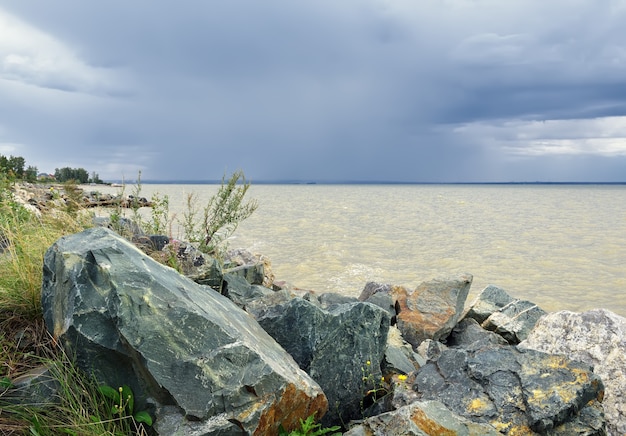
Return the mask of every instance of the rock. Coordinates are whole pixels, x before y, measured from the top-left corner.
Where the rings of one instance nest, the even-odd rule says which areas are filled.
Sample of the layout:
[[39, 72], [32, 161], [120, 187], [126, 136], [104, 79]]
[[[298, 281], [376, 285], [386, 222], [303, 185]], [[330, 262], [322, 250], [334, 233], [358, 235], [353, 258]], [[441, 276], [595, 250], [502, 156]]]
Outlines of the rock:
[[359, 301], [356, 298], [335, 293], [323, 293], [316, 297], [319, 302], [320, 307], [325, 310], [330, 310], [337, 306], [345, 304], [354, 303]]
[[409, 374], [425, 364], [426, 360], [421, 356], [413, 351], [412, 346], [405, 341], [396, 326], [391, 326], [388, 333], [383, 368], [383, 372], [385, 375], [389, 373]]
[[528, 301], [516, 299], [510, 296], [503, 290], [491, 285], [484, 289], [472, 303], [463, 318], [472, 318], [481, 324], [483, 328], [496, 332], [512, 344], [516, 344], [525, 339], [539, 318], [547, 313], [533, 303]]
[[484, 347], [476, 347], [476, 351], [452, 348], [443, 351], [437, 360], [429, 362], [417, 371], [413, 386], [421, 400], [438, 400], [445, 404], [451, 411], [475, 422], [487, 423], [505, 434], [547, 434], [558, 428], [566, 432], [576, 428], [580, 430], [582, 424], [589, 435], [603, 435], [604, 428], [597, 429], [597, 416], [593, 415], [592, 423], [581, 423], [581, 419], [588, 415], [587, 411], [579, 413], [589, 405], [598, 408], [603, 395], [603, 383], [588, 364], [572, 361], [564, 357], [530, 350], [523, 352], [514, 347], [488, 344]]
[[117, 234], [105, 228], [92, 228], [81, 233], [60, 238], [45, 254], [42, 293], [42, 304], [47, 328], [76, 360], [78, 366], [109, 386], [129, 385], [135, 393], [136, 405], [139, 410], [150, 401], [156, 404], [158, 410], [167, 409], [167, 416], [156, 415], [156, 428], [167, 422], [162, 434], [169, 434], [173, 428], [190, 435], [193, 428], [201, 427], [203, 435], [250, 433], [275, 435], [281, 422], [288, 430], [297, 427], [300, 419], [313, 413], [322, 416], [328, 405], [322, 390], [259, 325], [254, 319], [222, 295], [196, 283], [153, 260]]
[[224, 274], [223, 280], [224, 282], [222, 293], [228, 298], [244, 310], [249, 303], [259, 298], [274, 295], [275, 291], [260, 285], [251, 284], [241, 275], [229, 272]]
[[244, 249], [233, 249], [227, 251], [224, 260], [224, 271], [233, 274], [242, 275], [249, 283], [263, 286], [268, 288], [272, 287], [275, 278], [272, 271], [270, 259], [265, 256], [254, 254]]
[[41, 407], [53, 403], [57, 403], [60, 398], [60, 393], [62, 388], [58, 379], [53, 373], [49, 367], [43, 365], [31, 369], [12, 380], [10, 389], [5, 391], [0, 387], [0, 401], [8, 403], [18, 405], [24, 404]]
[[406, 341], [413, 345], [416, 349], [421, 342], [427, 339], [439, 340], [446, 338], [460, 318], [472, 281], [472, 275], [466, 274], [458, 278], [435, 280], [424, 282], [411, 292], [404, 287], [393, 286], [391, 292], [395, 301], [397, 325]]
[[250, 304], [247, 309], [267, 332], [292, 355], [298, 364], [322, 387], [329, 401], [329, 411], [322, 421], [324, 425], [339, 425], [360, 416], [364, 398], [369, 390], [380, 387], [382, 374], [380, 366], [383, 359], [390, 320], [388, 313], [373, 304], [360, 302], [337, 305], [326, 311], [311, 302], [296, 297], [275, 305], [269, 305], [259, 299]]
[[445, 350], [449, 348], [442, 343], [437, 341], [434, 341], [430, 339], [426, 339], [420, 343], [420, 344], [417, 348], [417, 352], [421, 357], [427, 361], [432, 360], [437, 360], [441, 354]]
[[463, 318], [474, 318], [480, 325], [493, 313], [516, 300], [504, 290], [493, 285], [489, 285], [481, 291], [479, 295], [472, 301], [464, 314]]
[[174, 261], [178, 267], [182, 274], [199, 284], [209, 286], [218, 292], [222, 293], [223, 279], [223, 271], [220, 262], [215, 258], [201, 252], [191, 244], [183, 241], [174, 240], [161, 251], [168, 256], [174, 256]]
[[493, 313], [483, 324], [485, 329], [493, 331], [501, 336], [511, 344], [516, 344], [525, 339], [539, 318], [547, 313], [535, 304], [531, 302], [523, 300], [517, 300]]
[[230, 274], [232, 276], [238, 276], [240, 277], [250, 284], [257, 285], [263, 285], [264, 279], [263, 264], [256, 264], [254, 265], [244, 265], [236, 267], [224, 269], [224, 273]]
[[482, 328], [475, 319], [467, 318], [459, 322], [452, 331], [447, 340], [447, 345], [465, 349], [467, 350], [476, 351], [484, 347], [490, 347], [494, 345], [505, 345], [509, 343], [501, 336], [495, 333]]
[[478, 436], [494, 436], [502, 434], [488, 424], [472, 422], [452, 412], [443, 403], [436, 401], [419, 401], [390, 412], [368, 418], [361, 424], [349, 430], [343, 436], [425, 436], [440, 435], [453, 436], [457, 435]]
[[395, 318], [396, 314], [395, 307], [395, 302], [391, 294], [392, 286], [387, 284], [381, 284], [373, 282], [368, 282], [358, 298], [358, 300], [374, 304], [386, 310], [392, 318], [392, 324], [395, 324]]
[[522, 349], [531, 349], [551, 353], [567, 355], [570, 359], [582, 361], [594, 366], [594, 372], [603, 379], [605, 387], [605, 394], [603, 403], [608, 435], [626, 435], [626, 318], [617, 315], [605, 309], [597, 309], [581, 313], [562, 311], [548, 314], [539, 320], [525, 341], [521, 342], [518, 347]]
[[375, 282], [367, 282], [364, 288], [358, 298], [360, 302], [361, 301], [366, 301], [374, 295], [379, 293], [386, 294], [390, 294], [392, 290], [392, 286], [388, 284], [382, 284]]

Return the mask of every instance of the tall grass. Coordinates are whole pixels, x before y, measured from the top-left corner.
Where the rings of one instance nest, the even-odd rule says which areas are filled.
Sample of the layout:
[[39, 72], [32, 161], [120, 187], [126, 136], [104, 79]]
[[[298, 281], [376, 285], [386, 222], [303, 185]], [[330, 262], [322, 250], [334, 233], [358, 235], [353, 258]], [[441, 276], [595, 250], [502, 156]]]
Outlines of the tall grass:
[[[13, 404], [7, 401], [0, 410], [0, 434], [29, 434], [35, 436], [74, 435], [96, 436], [105, 435], [147, 435], [147, 431], [130, 416], [120, 416], [113, 413], [111, 401], [102, 395], [95, 380], [76, 368], [72, 360], [62, 350], [50, 348], [55, 352], [47, 356], [37, 357], [34, 361], [38, 366], [46, 368], [47, 372], [36, 382], [41, 383], [55, 383], [57, 393], [47, 399], [34, 398], [32, 403]], [[0, 404], [3, 396], [0, 392]]]
[[[92, 225], [91, 216], [84, 211], [73, 207], [55, 209], [42, 213], [34, 213], [16, 201], [8, 190], [0, 184], [0, 435], [19, 435], [26, 434], [37, 436], [65, 434], [74, 435], [114, 435], [145, 434], [144, 430], [136, 425], [131, 417], [123, 417], [111, 415], [111, 406], [101, 394], [95, 381], [80, 371], [51, 338], [44, 325], [41, 303], [41, 288], [43, 276], [43, 257], [47, 249], [62, 236], [81, 231]], [[35, 368], [46, 368], [48, 380], [54, 380], [58, 388], [54, 396], [36, 404], [9, 401], [7, 388], [17, 377], [28, 373]], [[38, 379], [37, 383], [43, 383], [47, 380]]]
[[85, 214], [74, 214], [55, 209], [54, 213], [38, 214], [27, 211], [24, 207], [12, 201], [0, 203], [0, 237], [2, 249], [0, 256], [0, 311], [32, 319], [41, 318], [41, 289], [43, 270], [43, 257], [47, 249], [61, 236], [80, 231], [90, 226], [89, 221]]

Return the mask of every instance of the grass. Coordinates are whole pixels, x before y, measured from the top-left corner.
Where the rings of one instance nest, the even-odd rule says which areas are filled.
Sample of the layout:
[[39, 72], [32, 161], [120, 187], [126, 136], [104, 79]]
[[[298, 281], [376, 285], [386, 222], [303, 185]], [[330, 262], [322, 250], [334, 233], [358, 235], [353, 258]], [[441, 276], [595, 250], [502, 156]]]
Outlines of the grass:
[[67, 234], [83, 230], [90, 225], [84, 215], [68, 213], [64, 211], [57, 210], [53, 213], [38, 215], [26, 211], [18, 204], [0, 205], [0, 236], [4, 242], [4, 251], [0, 255], [0, 306], [3, 312], [11, 312], [28, 319], [36, 319], [41, 317], [41, 302], [42, 260], [46, 250], [60, 237]]
[[[76, 368], [72, 361], [51, 338], [44, 325], [41, 303], [41, 286], [43, 274], [43, 257], [47, 249], [60, 237], [83, 230], [91, 225], [90, 216], [78, 208], [55, 209], [42, 214], [32, 213], [16, 202], [5, 189], [0, 196], [0, 434], [7, 435], [111, 435], [146, 434], [144, 428], [137, 425], [131, 417], [114, 416], [111, 412], [111, 407], [94, 380]], [[16, 405], [9, 401], [7, 389], [12, 381], [34, 369], [43, 367], [47, 369], [48, 379], [54, 380], [59, 387], [58, 395], [38, 404], [21, 403]]]

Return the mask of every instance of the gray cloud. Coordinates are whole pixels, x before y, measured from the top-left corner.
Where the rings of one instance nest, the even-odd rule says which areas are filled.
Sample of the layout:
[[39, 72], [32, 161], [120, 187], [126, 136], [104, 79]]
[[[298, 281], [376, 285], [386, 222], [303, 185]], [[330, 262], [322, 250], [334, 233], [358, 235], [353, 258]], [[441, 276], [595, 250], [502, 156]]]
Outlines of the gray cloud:
[[424, 2], [371, 0], [287, 2], [283, 0], [211, 2], [191, 1], [154, 3], [149, 1], [90, 3], [74, 0], [18, 2], [0, 1], [0, 51], [0, 153], [10, 150], [46, 171], [65, 165], [84, 167], [110, 179], [133, 177], [141, 169], [144, 179], [213, 179], [241, 167], [252, 180], [286, 179], [430, 181], [623, 180], [626, 173], [626, 131], [623, 127], [626, 112], [626, 35], [621, 31], [626, 23], [626, 9], [618, 2], [513, 0], [509, 2], [468, 1]]

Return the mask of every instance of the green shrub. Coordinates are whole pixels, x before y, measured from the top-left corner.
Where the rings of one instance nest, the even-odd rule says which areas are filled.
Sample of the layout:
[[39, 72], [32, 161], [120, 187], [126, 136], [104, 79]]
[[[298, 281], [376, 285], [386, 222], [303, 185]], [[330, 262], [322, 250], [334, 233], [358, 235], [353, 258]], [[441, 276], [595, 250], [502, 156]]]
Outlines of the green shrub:
[[212, 196], [202, 211], [201, 224], [197, 223], [198, 210], [196, 204], [196, 200], [192, 194], [187, 197], [187, 211], [183, 213], [183, 226], [185, 233], [185, 237], [189, 242], [197, 243], [200, 251], [210, 254], [218, 254], [219, 249], [225, 249], [224, 245], [226, 240], [231, 236], [241, 222], [248, 218], [259, 207], [255, 199], [244, 203], [244, 198], [250, 186], [241, 170], [233, 173], [228, 181], [223, 176], [221, 185], [216, 194]]

